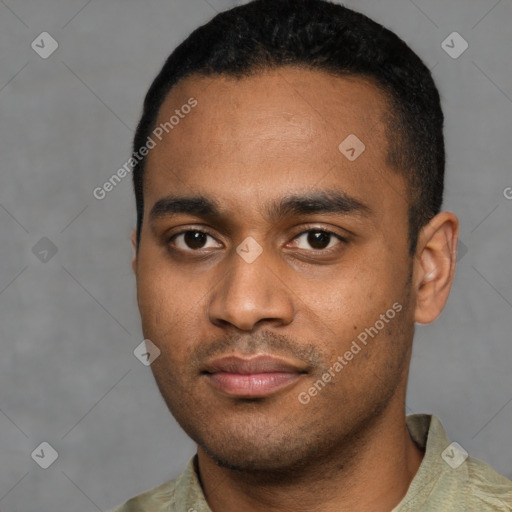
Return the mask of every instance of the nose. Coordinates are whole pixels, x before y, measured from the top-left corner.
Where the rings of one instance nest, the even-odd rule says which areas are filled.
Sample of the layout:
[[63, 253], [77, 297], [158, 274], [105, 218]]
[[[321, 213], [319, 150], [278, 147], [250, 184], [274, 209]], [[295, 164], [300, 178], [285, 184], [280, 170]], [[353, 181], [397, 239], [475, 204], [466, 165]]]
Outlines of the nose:
[[215, 287], [209, 303], [209, 318], [212, 323], [223, 328], [229, 324], [241, 330], [251, 331], [258, 324], [269, 322], [277, 326], [290, 324], [294, 315], [294, 307], [290, 290], [279, 274], [278, 265], [272, 266], [270, 251], [264, 251], [252, 262], [247, 261], [233, 250], [232, 254], [227, 258], [226, 263], [227, 272], [220, 283]]

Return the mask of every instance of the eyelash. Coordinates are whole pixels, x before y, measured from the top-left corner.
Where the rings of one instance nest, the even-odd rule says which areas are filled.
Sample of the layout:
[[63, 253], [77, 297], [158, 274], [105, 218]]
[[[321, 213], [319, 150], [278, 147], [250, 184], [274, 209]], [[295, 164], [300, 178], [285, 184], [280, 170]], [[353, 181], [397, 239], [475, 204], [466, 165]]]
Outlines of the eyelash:
[[[292, 240], [295, 240], [305, 234], [313, 232], [318, 232], [333, 236], [342, 243], [347, 244], [348, 240], [337, 233], [323, 228], [313, 227], [304, 230], [294, 236]], [[201, 229], [196, 228], [192, 229], [186, 229], [174, 234], [167, 240], [167, 244], [172, 244], [177, 237], [186, 233], [192, 232], [193, 233], [202, 233], [215, 239], [210, 233]], [[327, 249], [311, 249], [307, 250], [303, 249], [309, 253], [316, 253], [329, 254], [337, 249], [338, 244], [335, 245]], [[176, 248], [177, 251], [192, 253], [201, 253], [202, 249], [180, 249]]]

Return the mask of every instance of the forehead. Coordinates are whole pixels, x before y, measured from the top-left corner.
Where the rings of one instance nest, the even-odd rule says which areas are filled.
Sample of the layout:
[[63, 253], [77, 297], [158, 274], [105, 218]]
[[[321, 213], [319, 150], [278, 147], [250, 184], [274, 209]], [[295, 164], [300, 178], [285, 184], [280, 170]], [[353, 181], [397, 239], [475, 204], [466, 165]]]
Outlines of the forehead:
[[[213, 195], [226, 205], [245, 203], [251, 205], [266, 198], [275, 199], [299, 190], [339, 189], [374, 206], [377, 211], [393, 206], [396, 214], [397, 198], [404, 204], [405, 193], [401, 177], [387, 166], [386, 99], [379, 89], [363, 78], [334, 76], [321, 71], [283, 67], [239, 79], [225, 76], [189, 77], [173, 88], [160, 110], [156, 126], [168, 126], [148, 156], [144, 186], [146, 212], [159, 199], [169, 193]], [[192, 99], [198, 103], [193, 109], [183, 108]], [[173, 125], [168, 124], [173, 115]]]

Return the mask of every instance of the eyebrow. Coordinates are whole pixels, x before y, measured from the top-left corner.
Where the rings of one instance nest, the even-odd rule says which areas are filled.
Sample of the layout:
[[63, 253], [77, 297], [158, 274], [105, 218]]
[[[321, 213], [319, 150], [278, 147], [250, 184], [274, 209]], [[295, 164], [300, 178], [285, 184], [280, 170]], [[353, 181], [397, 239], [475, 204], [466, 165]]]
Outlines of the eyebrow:
[[[265, 212], [269, 219], [273, 221], [285, 217], [316, 214], [333, 214], [369, 217], [373, 214], [373, 210], [368, 205], [353, 197], [341, 191], [326, 190], [322, 191], [289, 195], [272, 202], [266, 206]], [[211, 220], [217, 220], [234, 215], [230, 212], [223, 212], [218, 202], [202, 195], [195, 196], [168, 196], [157, 201], [152, 208], [149, 217], [151, 222], [162, 218], [180, 214], [187, 214]]]

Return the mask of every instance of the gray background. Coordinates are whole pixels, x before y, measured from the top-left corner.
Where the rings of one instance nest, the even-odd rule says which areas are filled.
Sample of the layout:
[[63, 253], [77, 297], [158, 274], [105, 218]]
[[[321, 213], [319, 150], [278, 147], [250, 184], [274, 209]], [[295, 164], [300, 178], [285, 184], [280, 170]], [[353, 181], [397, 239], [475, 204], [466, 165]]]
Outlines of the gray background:
[[[129, 176], [100, 202], [91, 194], [129, 158], [131, 140], [146, 89], [170, 52], [191, 30], [234, 2], [222, 0], [66, 0], [0, 0], [0, 326], [2, 356], [0, 360], [0, 509], [4, 512], [104, 511], [178, 474], [194, 451], [194, 445], [172, 419], [153, 381], [152, 372], [135, 358], [132, 351], [142, 341], [131, 267], [130, 229], [135, 225], [135, 212]], [[512, 388], [511, 361], [512, 274], [509, 270], [512, 236], [512, 189], [512, 122], [512, 6], [509, 0], [416, 0], [354, 1], [344, 2], [396, 31], [432, 68], [442, 96], [446, 118], [447, 174], [445, 208], [454, 211], [461, 219], [462, 254], [451, 298], [441, 318], [433, 325], [417, 327], [406, 412], [431, 412], [441, 417], [451, 439], [504, 474], [512, 477]], [[54, 446], [59, 458], [47, 469], [40, 468], [30, 455], [43, 440]], [[440, 45], [452, 31], [458, 31], [470, 46], [457, 60], [449, 56]], [[42, 59], [30, 45], [45, 30], [60, 44], [50, 58]], [[45, 240], [32, 250], [43, 236], [52, 241], [58, 253], [41, 256], [42, 250], [51, 248]]]

